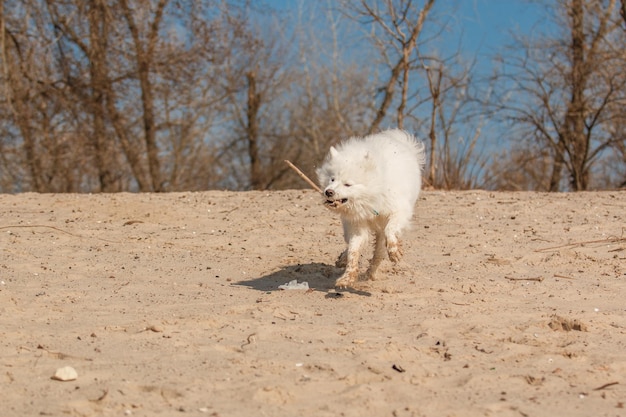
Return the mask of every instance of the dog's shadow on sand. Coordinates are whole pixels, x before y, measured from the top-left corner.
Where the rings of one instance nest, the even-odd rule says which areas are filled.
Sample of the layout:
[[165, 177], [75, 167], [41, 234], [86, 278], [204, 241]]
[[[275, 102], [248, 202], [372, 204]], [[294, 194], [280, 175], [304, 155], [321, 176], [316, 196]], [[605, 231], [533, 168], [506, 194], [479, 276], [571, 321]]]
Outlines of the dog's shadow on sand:
[[279, 291], [279, 286], [297, 280], [298, 283], [307, 282], [310, 290], [317, 291], [326, 292], [328, 298], [340, 297], [342, 292], [346, 292], [358, 295], [367, 296], [371, 296], [370, 292], [351, 288], [336, 290], [334, 284], [336, 280], [343, 272], [344, 269], [321, 263], [304, 264], [290, 265], [282, 267], [278, 270], [263, 276], [249, 280], [236, 282], [235, 285], [246, 286], [262, 292], [275, 291]]

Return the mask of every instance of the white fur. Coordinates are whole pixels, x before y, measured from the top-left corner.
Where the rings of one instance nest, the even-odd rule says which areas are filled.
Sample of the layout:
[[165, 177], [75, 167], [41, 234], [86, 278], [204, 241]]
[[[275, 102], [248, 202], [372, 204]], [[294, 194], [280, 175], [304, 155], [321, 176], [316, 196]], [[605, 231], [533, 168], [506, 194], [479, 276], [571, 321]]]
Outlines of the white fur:
[[337, 265], [346, 267], [344, 274], [337, 280], [336, 287], [349, 287], [357, 281], [360, 252], [369, 239], [370, 231], [375, 234], [375, 251], [367, 272], [367, 279], [375, 279], [375, 272], [387, 253], [393, 262], [397, 262], [402, 254], [398, 238], [400, 233], [410, 222], [421, 188], [421, 171], [425, 160], [424, 145], [405, 131], [394, 129], [361, 138], [351, 138], [331, 148], [322, 165], [317, 170], [318, 179], [324, 191], [325, 205], [340, 214], [348, 247], [337, 260]]

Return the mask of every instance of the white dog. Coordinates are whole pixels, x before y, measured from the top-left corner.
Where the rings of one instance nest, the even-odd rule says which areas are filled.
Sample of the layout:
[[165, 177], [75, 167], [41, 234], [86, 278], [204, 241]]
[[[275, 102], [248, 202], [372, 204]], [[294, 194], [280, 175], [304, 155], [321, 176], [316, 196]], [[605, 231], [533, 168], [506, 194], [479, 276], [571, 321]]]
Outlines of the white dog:
[[424, 145], [406, 132], [397, 129], [385, 131], [362, 138], [351, 138], [331, 148], [322, 165], [316, 172], [325, 197], [324, 205], [340, 214], [344, 230], [344, 237], [348, 247], [339, 257], [336, 263], [338, 267], [345, 267], [345, 273], [335, 282], [337, 287], [350, 287], [358, 280], [360, 252], [369, 239], [370, 230], [375, 234], [375, 245], [373, 257], [366, 274], [366, 279], [375, 279], [376, 271], [387, 252], [391, 261], [395, 263], [401, 258], [402, 254], [398, 235], [410, 222], [421, 188], [421, 172], [425, 160]]

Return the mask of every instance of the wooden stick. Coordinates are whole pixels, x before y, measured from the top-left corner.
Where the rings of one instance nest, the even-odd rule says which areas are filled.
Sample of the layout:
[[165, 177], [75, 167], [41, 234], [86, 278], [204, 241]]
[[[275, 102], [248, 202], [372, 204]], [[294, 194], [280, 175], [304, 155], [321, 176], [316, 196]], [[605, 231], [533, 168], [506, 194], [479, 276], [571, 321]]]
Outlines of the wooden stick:
[[310, 179], [299, 169], [293, 164], [288, 160], [285, 160], [285, 163], [291, 168], [316, 191], [321, 194], [323, 194], [323, 191]]
[[615, 381], [617, 382], [610, 382], [603, 385], [599, 387], [595, 388], [594, 387], [594, 391], [602, 390], [608, 387], [619, 384], [619, 382]]
[[566, 276], [559, 274], [554, 274], [553, 276], [556, 278], [560, 278], [573, 280], [576, 279], [568, 276]]
[[542, 277], [534, 277], [524, 278], [520, 278], [505, 276], [505, 279], [513, 281], [536, 281], [541, 282], [545, 279]]

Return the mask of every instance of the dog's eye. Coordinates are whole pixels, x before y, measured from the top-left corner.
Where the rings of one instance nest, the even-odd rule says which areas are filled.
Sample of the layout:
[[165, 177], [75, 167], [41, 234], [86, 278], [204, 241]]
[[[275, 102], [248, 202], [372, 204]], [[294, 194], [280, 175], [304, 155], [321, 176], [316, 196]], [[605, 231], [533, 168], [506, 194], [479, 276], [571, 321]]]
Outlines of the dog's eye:
[[330, 182], [334, 182], [335, 180], [335, 178], [330, 178]]
[[350, 183], [344, 183], [344, 186], [346, 187], [350, 187], [353, 185]]

